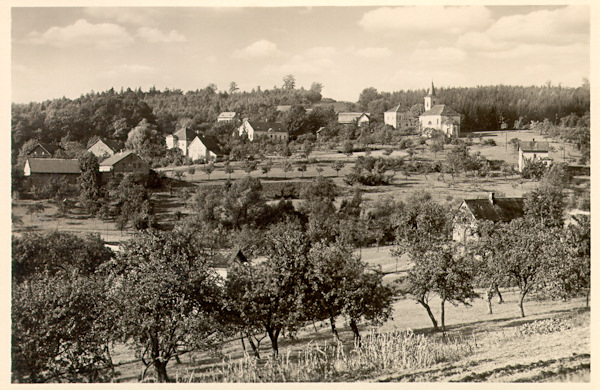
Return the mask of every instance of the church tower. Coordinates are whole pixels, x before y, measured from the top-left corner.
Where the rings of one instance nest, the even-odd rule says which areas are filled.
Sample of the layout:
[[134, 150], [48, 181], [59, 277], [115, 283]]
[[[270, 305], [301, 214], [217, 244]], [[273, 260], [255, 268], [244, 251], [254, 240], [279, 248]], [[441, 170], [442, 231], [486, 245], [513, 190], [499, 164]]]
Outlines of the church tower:
[[428, 91], [428, 94], [425, 96], [424, 101], [424, 107], [425, 111], [427, 111], [431, 110], [433, 106], [437, 105], [437, 98], [435, 94], [435, 88], [432, 80], [431, 87]]

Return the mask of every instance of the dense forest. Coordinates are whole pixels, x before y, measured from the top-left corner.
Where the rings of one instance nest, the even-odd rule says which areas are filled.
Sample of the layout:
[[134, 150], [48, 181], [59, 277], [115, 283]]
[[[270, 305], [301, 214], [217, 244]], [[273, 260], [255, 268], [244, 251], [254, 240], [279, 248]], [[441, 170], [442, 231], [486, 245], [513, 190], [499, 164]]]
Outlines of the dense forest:
[[[43, 142], [57, 143], [62, 140], [86, 144], [92, 137], [104, 137], [125, 143], [129, 133], [143, 120], [164, 135], [184, 126], [203, 132], [212, 132], [221, 111], [234, 111], [251, 120], [277, 120], [285, 122], [293, 135], [314, 132], [321, 126], [336, 126], [336, 116], [332, 108], [326, 105], [335, 101], [321, 97], [322, 85], [314, 82], [310, 89], [296, 88], [292, 85], [263, 91], [258, 87], [249, 92], [241, 92], [231, 86], [229, 91], [218, 91], [214, 85], [195, 91], [168, 90], [159, 91], [152, 87], [147, 93], [140, 89], [115, 91], [92, 92], [73, 100], [64, 98], [26, 104], [13, 104], [11, 128], [13, 157], [27, 140], [34, 139]], [[577, 117], [589, 117], [590, 103], [590, 83], [585, 80], [581, 87], [573, 88], [548, 85], [542, 86], [482, 86], [466, 88], [436, 88], [439, 102], [450, 106], [463, 115], [462, 131], [493, 130], [501, 128], [522, 128], [535, 121], [548, 121], [559, 125], [560, 119], [573, 114]], [[383, 112], [398, 105], [417, 113], [421, 109], [426, 90], [413, 90], [390, 92], [379, 92], [370, 86], [362, 91], [357, 102], [346, 102], [347, 111], [370, 111], [375, 126], [383, 122]], [[277, 111], [277, 105], [293, 105], [293, 109], [285, 113]], [[308, 114], [304, 109], [319, 107]]]

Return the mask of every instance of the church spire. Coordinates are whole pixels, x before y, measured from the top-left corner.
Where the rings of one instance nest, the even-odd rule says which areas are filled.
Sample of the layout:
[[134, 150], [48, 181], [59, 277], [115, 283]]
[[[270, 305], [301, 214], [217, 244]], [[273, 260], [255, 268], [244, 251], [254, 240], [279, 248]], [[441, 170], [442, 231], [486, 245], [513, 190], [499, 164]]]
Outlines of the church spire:
[[424, 99], [424, 105], [425, 111], [428, 111], [432, 109], [437, 103], [437, 98], [435, 94], [435, 88], [432, 80], [431, 87], [430, 89], [429, 89], [427, 94]]
[[428, 92], [428, 95], [426, 96], [435, 96], [435, 89], [433, 81], [431, 83], [431, 87]]

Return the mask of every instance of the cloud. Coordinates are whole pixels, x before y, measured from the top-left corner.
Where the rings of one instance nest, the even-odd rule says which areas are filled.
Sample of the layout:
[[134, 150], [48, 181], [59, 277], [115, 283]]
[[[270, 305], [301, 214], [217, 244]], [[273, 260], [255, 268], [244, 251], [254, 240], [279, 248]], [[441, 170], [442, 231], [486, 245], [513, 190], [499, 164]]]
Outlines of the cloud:
[[418, 48], [409, 56], [408, 61], [414, 65], [419, 65], [441, 67], [445, 67], [451, 65], [455, 65], [463, 63], [467, 58], [467, 53], [460, 49], [453, 47], [439, 47], [437, 48]]
[[105, 71], [99, 73], [98, 76], [102, 78], [113, 78], [122, 76], [141, 75], [149, 75], [157, 73], [157, 69], [146, 65], [132, 64], [123, 64], [109, 70]]
[[130, 24], [138, 26], [146, 26], [155, 24], [155, 17], [158, 16], [158, 10], [149, 8], [133, 7], [87, 7], [82, 10], [88, 16], [103, 20], [110, 19], [122, 24]]
[[165, 43], [186, 42], [186, 37], [174, 30], [167, 34], [155, 28], [149, 27], [140, 27], [137, 32], [137, 36], [146, 41], [152, 43]]
[[487, 28], [492, 22], [491, 13], [487, 8], [480, 6], [445, 7], [439, 6], [410, 6], [393, 8], [385, 7], [366, 12], [358, 22], [361, 27], [370, 32], [385, 32], [432, 33], [459, 34], [469, 30]]
[[329, 46], [319, 46], [310, 48], [301, 53], [288, 58], [286, 62], [278, 65], [270, 64], [264, 70], [265, 73], [288, 74], [306, 74], [311, 75], [320, 74], [331, 71], [334, 67], [335, 63], [335, 59], [340, 53], [336, 48]]
[[384, 47], [372, 47], [356, 50], [355, 54], [362, 57], [371, 58], [378, 58], [376, 59], [386, 58], [392, 56], [393, 52], [389, 49]]
[[245, 48], [240, 50], [236, 50], [232, 55], [233, 58], [256, 58], [274, 56], [279, 55], [280, 53], [275, 43], [262, 39], [251, 44]]
[[326, 58], [332, 57], [338, 54], [338, 52], [336, 48], [329, 46], [327, 47], [314, 47], [307, 50], [305, 54], [306, 57], [315, 58], [323, 58], [328, 57]]
[[106, 49], [106, 50], [124, 47], [132, 43], [134, 39], [124, 28], [118, 25], [109, 23], [92, 24], [84, 19], [79, 19], [73, 24], [63, 27], [56, 26], [49, 28], [46, 32], [42, 33], [35, 31], [28, 35], [29, 42], [40, 45], [47, 45], [58, 48], [90, 48]]

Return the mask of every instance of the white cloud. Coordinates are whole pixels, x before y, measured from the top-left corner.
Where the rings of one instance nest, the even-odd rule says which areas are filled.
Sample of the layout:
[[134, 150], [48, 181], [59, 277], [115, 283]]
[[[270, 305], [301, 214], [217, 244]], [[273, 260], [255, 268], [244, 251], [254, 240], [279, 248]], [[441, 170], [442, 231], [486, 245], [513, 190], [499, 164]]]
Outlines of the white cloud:
[[502, 17], [485, 32], [495, 41], [500, 42], [563, 44], [570, 44], [576, 42], [581, 42], [589, 37], [590, 9], [586, 6], [569, 6], [561, 9], [535, 11], [528, 14]]
[[255, 42], [243, 49], [234, 51], [231, 57], [244, 59], [245, 58], [254, 58], [274, 56], [279, 55], [280, 53], [275, 43], [263, 39]]
[[88, 16], [103, 20], [110, 19], [122, 24], [130, 24], [140, 26], [155, 25], [155, 17], [158, 16], [158, 10], [149, 8], [135, 7], [87, 7], [82, 10]]
[[389, 49], [384, 47], [372, 47], [356, 50], [355, 54], [362, 57], [371, 58], [378, 58], [376, 59], [386, 58], [392, 56], [393, 52]]
[[409, 56], [408, 60], [411, 64], [416, 65], [430, 66], [442, 68], [451, 65], [463, 64], [467, 57], [466, 52], [460, 49], [452, 47], [439, 47], [437, 48], [421, 48], [417, 49]]
[[132, 64], [124, 64], [116, 67], [112, 69], [105, 71], [99, 73], [98, 76], [102, 78], [113, 78], [117, 77], [137, 75], [137, 76], [144, 75], [149, 75], [154, 74], [158, 71], [154, 68], [146, 65]]
[[149, 27], [140, 27], [137, 32], [137, 36], [146, 41], [152, 43], [163, 43], [186, 42], [186, 37], [174, 30], [167, 34], [163, 32], [158, 29]]
[[367, 31], [378, 32], [435, 33], [459, 34], [468, 30], [481, 29], [488, 27], [492, 23], [491, 12], [483, 6], [467, 6], [453, 7], [431, 6], [410, 6], [393, 8], [387, 7], [379, 8], [365, 13], [358, 23], [362, 27]]
[[87, 47], [103, 49], [112, 49], [124, 47], [134, 42], [133, 37], [121, 26], [109, 23], [92, 24], [84, 19], [79, 19], [73, 24], [63, 27], [53, 26], [43, 33], [35, 31], [30, 33], [28, 37], [30, 42], [39, 45], [47, 45], [59, 48], [83, 48]]

